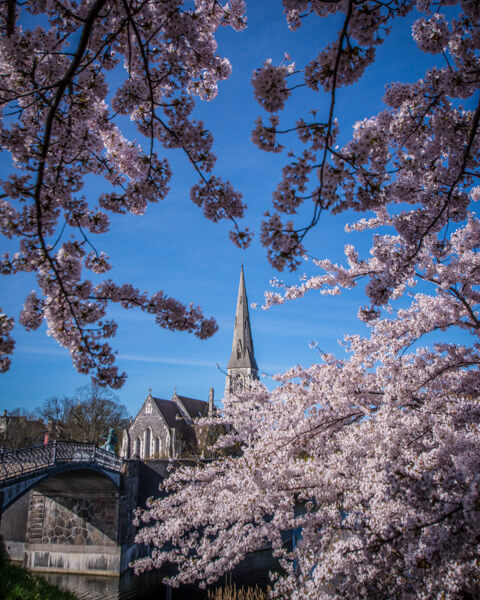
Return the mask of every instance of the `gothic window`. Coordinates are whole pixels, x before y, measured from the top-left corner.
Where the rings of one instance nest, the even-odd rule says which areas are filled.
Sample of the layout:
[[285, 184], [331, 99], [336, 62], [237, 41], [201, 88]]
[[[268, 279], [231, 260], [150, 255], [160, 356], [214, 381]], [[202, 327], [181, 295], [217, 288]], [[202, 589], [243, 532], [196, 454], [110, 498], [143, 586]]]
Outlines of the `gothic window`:
[[243, 383], [243, 379], [241, 375], [237, 375], [235, 378], [234, 383], [234, 391], [237, 392], [242, 392], [244, 387]]
[[135, 455], [139, 458], [141, 455], [141, 441], [140, 437], [138, 437], [135, 442]]
[[145, 408], [145, 413], [150, 414], [152, 413], [152, 405], [149, 403], [148, 403]]
[[169, 434], [167, 432], [165, 439], [165, 446], [163, 450], [164, 456], [169, 457], [171, 456], [171, 438]]
[[155, 452], [154, 450], [155, 457], [160, 457], [160, 455], [161, 441], [159, 437], [156, 437], [155, 442]]
[[242, 357], [242, 345], [241, 340], [238, 340], [237, 349], [237, 359], [243, 358]]
[[150, 458], [151, 452], [151, 429], [147, 428], [145, 431], [144, 457], [145, 459]]

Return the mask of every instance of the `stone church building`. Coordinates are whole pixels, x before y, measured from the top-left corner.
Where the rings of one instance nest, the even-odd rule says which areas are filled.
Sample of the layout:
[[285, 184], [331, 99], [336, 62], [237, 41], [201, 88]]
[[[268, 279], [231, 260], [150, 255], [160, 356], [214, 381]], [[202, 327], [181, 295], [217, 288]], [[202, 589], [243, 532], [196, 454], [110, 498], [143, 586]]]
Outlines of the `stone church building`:
[[[153, 397], [150, 391], [139, 412], [123, 435], [120, 455], [126, 458], [156, 459], [163, 458], [175, 458], [202, 455], [205, 448], [208, 431], [195, 423], [195, 419], [212, 415], [215, 409], [212, 387], [207, 401], [186, 397], [175, 392], [170, 400], [166, 400]], [[258, 367], [255, 359], [244, 273], [242, 265], [240, 276], [231, 356], [227, 366], [225, 397], [233, 393], [238, 393], [247, 389], [252, 381], [258, 379]]]

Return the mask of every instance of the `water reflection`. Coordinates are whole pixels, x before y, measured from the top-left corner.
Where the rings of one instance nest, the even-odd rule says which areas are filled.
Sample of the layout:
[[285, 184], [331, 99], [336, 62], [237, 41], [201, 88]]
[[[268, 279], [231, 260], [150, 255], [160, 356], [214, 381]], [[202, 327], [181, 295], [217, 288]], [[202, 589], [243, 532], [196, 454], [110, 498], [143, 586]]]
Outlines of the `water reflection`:
[[154, 598], [158, 600], [206, 600], [208, 593], [194, 586], [184, 586], [178, 589], [171, 589], [162, 584], [162, 575], [158, 573], [149, 573], [137, 577], [131, 573], [126, 573], [121, 578], [111, 577], [48, 573], [42, 575], [51, 583], [73, 592], [79, 600], [150, 600]]
[[102, 599], [107, 600], [119, 600], [119, 592], [120, 578], [114, 577], [110, 577], [57, 573], [40, 573], [47, 581], [63, 589], [69, 590], [75, 593], [77, 597], [83, 600], [98, 600]]
[[[183, 586], [177, 589], [173, 589], [163, 585], [162, 580], [167, 573], [163, 571], [146, 573], [137, 577], [130, 571], [119, 577], [110, 577], [53, 573], [42, 573], [42, 576], [50, 582], [64, 589], [70, 590], [81, 600], [153, 600], [207, 600], [207, 592], [195, 586]], [[279, 567], [273, 560], [270, 551], [256, 553], [248, 557], [233, 571], [229, 579], [238, 585], [266, 587], [269, 581], [268, 571]]]

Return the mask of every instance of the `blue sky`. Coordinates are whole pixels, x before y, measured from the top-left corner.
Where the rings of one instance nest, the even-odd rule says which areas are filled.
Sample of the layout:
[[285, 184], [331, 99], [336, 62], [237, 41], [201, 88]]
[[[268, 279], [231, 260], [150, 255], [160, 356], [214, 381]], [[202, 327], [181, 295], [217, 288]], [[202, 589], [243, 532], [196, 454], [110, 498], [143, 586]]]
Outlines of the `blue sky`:
[[[214, 386], [216, 402], [222, 399], [226, 365], [230, 356], [240, 265], [243, 258], [249, 301], [262, 303], [264, 290], [269, 289], [269, 280], [278, 274], [270, 267], [258, 239], [262, 214], [270, 207], [271, 194], [280, 178], [282, 157], [262, 153], [249, 141], [254, 119], [263, 111], [255, 104], [251, 82], [252, 71], [270, 57], [278, 65], [287, 51], [299, 66], [312, 59], [327, 41], [335, 38], [339, 25], [338, 19], [323, 21], [315, 18], [295, 32], [288, 31], [279, 0], [248, 1], [248, 30], [238, 33], [224, 29], [219, 34], [219, 53], [232, 61], [233, 75], [220, 85], [219, 96], [211, 103], [198, 103], [197, 113], [214, 133], [218, 160], [215, 172], [230, 179], [250, 207], [245, 222], [257, 235], [251, 247], [243, 253], [228, 240], [228, 224], [212, 224], [204, 219], [199, 209], [189, 200], [189, 190], [196, 177], [181, 153], [169, 153], [174, 172], [169, 197], [160, 204], [150, 206], [145, 217], [113, 217], [111, 233], [94, 239], [96, 247], [110, 255], [114, 268], [110, 274], [119, 283], [129, 282], [151, 293], [161, 289], [182, 302], [199, 304], [207, 316], [215, 316], [221, 329], [213, 338], [202, 342], [190, 334], [168, 332], [157, 327], [150, 316], [112, 306], [110, 313], [119, 322], [119, 331], [112, 344], [119, 350], [118, 363], [129, 374], [126, 384], [116, 394], [134, 416], [151, 388], [155, 397], [170, 398], [176, 386], [178, 393], [206, 400], [210, 386]], [[357, 307], [363, 302], [361, 290], [340, 296], [322, 297], [317, 294], [268, 311], [250, 310], [258, 369], [272, 375], [296, 364], [308, 365], [317, 360], [316, 351], [309, 349], [309, 341], [315, 339], [323, 350], [335, 352], [341, 335], [363, 330], [356, 318]], [[51, 396], [72, 394], [76, 388], [89, 382], [89, 378], [75, 372], [67, 352], [45, 335], [45, 327], [31, 334], [15, 326], [17, 344], [10, 371], [0, 376], [0, 410], [21, 407], [31, 410]], [[339, 90], [337, 108], [342, 130], [342, 141], [348, 140], [353, 122], [381, 111], [384, 86], [389, 81], [414, 81], [434, 59], [418, 53], [410, 35], [411, 16], [397, 22], [387, 43], [379, 49], [378, 60], [358, 84]], [[346, 241], [367, 248], [368, 234], [345, 235], [343, 225], [355, 219], [353, 214], [334, 217], [326, 215], [305, 242], [311, 255], [341, 260]], [[33, 276], [4, 277], [0, 289], [0, 307], [17, 319], [25, 295], [36, 286]], [[286, 123], [292, 123], [313, 108], [325, 116], [329, 101], [324, 95], [302, 92], [296, 96], [286, 111]], [[86, 190], [98, 195], [101, 191], [101, 182], [91, 181]], [[298, 280], [298, 274], [282, 275], [290, 284]], [[7, 158], [2, 157], [1, 169], [10, 169]], [[4, 239], [0, 250], [9, 249]], [[141, 141], [134, 131], [127, 132]]]

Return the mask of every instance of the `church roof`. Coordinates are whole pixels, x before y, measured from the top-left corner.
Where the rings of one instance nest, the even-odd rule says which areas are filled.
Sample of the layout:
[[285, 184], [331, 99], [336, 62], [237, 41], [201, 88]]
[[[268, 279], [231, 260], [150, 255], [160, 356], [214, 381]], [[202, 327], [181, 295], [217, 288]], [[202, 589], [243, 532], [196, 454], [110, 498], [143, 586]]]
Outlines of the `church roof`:
[[248, 303], [243, 266], [242, 264], [239, 285], [232, 348], [231, 356], [226, 369], [239, 368], [248, 368], [257, 371], [258, 369], [254, 355], [253, 343], [251, 330]]
[[166, 400], [152, 397], [152, 399], [169, 427], [178, 429], [180, 426], [180, 422], [177, 418], [181, 419], [182, 415], [178, 407], [175, 403], [170, 400]]
[[174, 401], [178, 400], [188, 415], [191, 419], [195, 419], [199, 417], [204, 417], [208, 415], [208, 403], [204, 401], [180, 395], [175, 392], [173, 399]]

